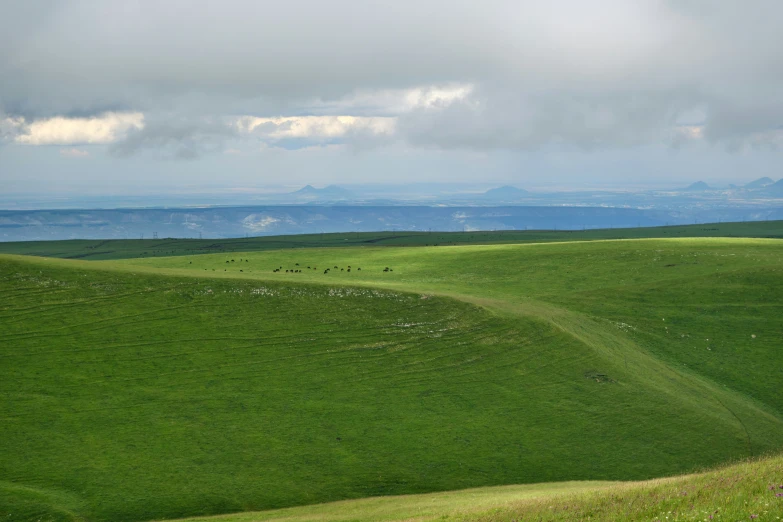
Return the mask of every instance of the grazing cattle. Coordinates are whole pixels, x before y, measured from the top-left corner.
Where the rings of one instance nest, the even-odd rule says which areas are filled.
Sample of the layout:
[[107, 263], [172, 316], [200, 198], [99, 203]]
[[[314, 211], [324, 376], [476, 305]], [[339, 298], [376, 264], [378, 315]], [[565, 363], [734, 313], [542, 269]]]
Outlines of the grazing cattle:
[[341, 268], [340, 270], [343, 271], [345, 270]]
[[359, 267], [356, 269], [359, 271], [362, 269]]
[[349, 268], [348, 267], [347, 272], [350, 272], [352, 270]]
[[242, 268], [241, 270], [240, 268], [240, 272], [243, 272]]
[[334, 266], [335, 269], [339, 268], [337, 267], [339, 266]]

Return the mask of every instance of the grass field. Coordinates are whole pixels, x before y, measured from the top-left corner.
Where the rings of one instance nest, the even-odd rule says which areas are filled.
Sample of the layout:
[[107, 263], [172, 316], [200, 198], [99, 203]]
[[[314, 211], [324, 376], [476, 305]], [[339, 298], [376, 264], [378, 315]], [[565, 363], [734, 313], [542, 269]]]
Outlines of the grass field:
[[558, 521], [693, 521], [782, 520], [783, 511], [783, 457], [769, 457], [740, 463], [698, 474], [626, 483], [600, 483], [582, 482], [505, 486], [420, 495], [383, 497], [208, 518], [187, 519], [179, 522], [304, 522], [308, 521], [331, 522], [354, 520], [373, 522], [452, 520], [465, 522]]
[[783, 449], [783, 352], [779, 349], [783, 323], [783, 243], [773, 239], [706, 239], [702, 238], [488, 245], [290, 249], [91, 262], [0, 255], [0, 390], [0, 520], [144, 520], [267, 509], [346, 499], [525, 483], [578, 480], [638, 480], [672, 474]]
[[640, 228], [579, 230], [575, 231], [529, 230], [461, 232], [393, 232], [337, 233], [221, 239], [191, 239], [173, 238], [138, 240], [74, 240], [19, 242], [0, 242], [0, 253], [78, 259], [105, 260], [144, 257], [164, 257], [210, 253], [227, 253], [322, 247], [409, 246], [450, 246], [468, 244], [489, 244], [616, 239], [700, 237], [742, 237], [783, 238], [783, 221], [764, 221], [760, 222], [732, 222]]

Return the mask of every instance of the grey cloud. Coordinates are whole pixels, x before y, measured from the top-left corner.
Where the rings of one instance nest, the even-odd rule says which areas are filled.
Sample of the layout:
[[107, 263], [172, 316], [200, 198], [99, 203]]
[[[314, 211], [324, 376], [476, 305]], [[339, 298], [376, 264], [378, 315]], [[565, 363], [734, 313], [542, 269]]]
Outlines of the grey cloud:
[[[406, 142], [427, 147], [532, 149], [553, 142], [588, 148], [630, 146], [671, 141], [672, 126], [685, 114], [699, 107], [704, 113], [705, 137], [715, 143], [739, 143], [783, 124], [783, 113], [778, 102], [783, 82], [783, 36], [778, 27], [783, 15], [783, 3], [771, 0], [638, 0], [528, 2], [491, 0], [480, 3], [457, 3], [445, 0], [398, 1], [298, 0], [287, 2], [237, 0], [222, 2], [173, 1], [105, 2], [96, 0], [30, 4], [6, 2], [0, 8], [6, 36], [0, 36], [0, 110], [21, 115], [86, 114], [113, 109], [141, 110], [152, 117], [172, 112], [192, 118], [227, 114], [270, 116], [355, 110], [360, 115], [384, 114], [384, 110], [353, 94], [456, 82], [477, 86], [470, 98], [439, 110], [416, 110], [400, 117], [400, 133]], [[180, 151], [173, 143], [190, 143], [181, 151], [199, 150], [197, 132], [186, 139], [149, 127], [112, 148], [117, 155], [159, 146]]]
[[147, 122], [143, 128], [130, 131], [123, 139], [109, 146], [109, 153], [117, 157], [127, 157], [148, 151], [152, 151], [155, 155], [162, 158], [188, 160], [195, 159], [206, 153], [213, 153], [222, 150], [226, 140], [236, 136], [236, 130], [231, 126], [221, 121], [201, 121], [169, 119]]
[[444, 148], [532, 150], [550, 144], [572, 145], [584, 149], [619, 146], [629, 147], [653, 143], [667, 143], [672, 140], [678, 114], [690, 105], [690, 95], [686, 92], [608, 92], [576, 95], [572, 93], [545, 92], [532, 95], [512, 94], [501, 88], [479, 89], [469, 97], [454, 103], [441, 110], [416, 110], [399, 118], [398, 129], [403, 138], [415, 145]]
[[17, 134], [17, 126], [12, 123], [10, 119], [1, 112], [0, 113], [0, 146], [4, 142], [13, 139]]

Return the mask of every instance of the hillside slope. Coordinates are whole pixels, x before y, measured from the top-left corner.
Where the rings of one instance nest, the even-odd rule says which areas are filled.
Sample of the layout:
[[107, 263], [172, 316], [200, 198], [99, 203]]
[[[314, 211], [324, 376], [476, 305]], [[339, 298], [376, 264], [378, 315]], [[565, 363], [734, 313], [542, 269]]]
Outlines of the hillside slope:
[[[69, 512], [93, 520], [135, 520], [271, 508], [341, 499], [517, 483], [583, 479], [618, 480], [651, 478], [783, 448], [783, 423], [779, 396], [781, 356], [776, 344], [781, 324], [780, 242], [771, 240], [640, 241], [421, 248], [318, 249], [102, 262], [66, 261], [5, 256], [0, 264], [2, 392], [7, 399], [0, 408], [0, 473], [15, 488], [8, 505], [23, 504], [21, 491], [40, 490], [38, 511], [67, 519]], [[271, 272], [280, 265], [299, 272]]]
[[[616, 333], [680, 368], [704, 372], [723, 386], [736, 387], [783, 414], [783, 401], [774, 390], [783, 380], [783, 353], [775, 348], [783, 330], [783, 244], [780, 240], [724, 238], [690, 238], [556, 243], [544, 244], [408, 248], [316, 249], [245, 254], [242, 266], [225, 262], [234, 256], [216, 255], [161, 259], [138, 259], [104, 264], [105, 268], [152, 267], [173, 273], [197, 275], [207, 269], [216, 277], [229, 277], [361, 285], [442, 294], [473, 302], [490, 300], [497, 307], [521, 306], [534, 315], [541, 309], [556, 307], [606, 322], [604, 330]], [[326, 276], [320, 269], [286, 274], [285, 268], [294, 269], [297, 262], [302, 266], [355, 266], [351, 273], [332, 269]], [[282, 272], [272, 273], [272, 267], [284, 266]], [[382, 272], [388, 265], [394, 272]]]

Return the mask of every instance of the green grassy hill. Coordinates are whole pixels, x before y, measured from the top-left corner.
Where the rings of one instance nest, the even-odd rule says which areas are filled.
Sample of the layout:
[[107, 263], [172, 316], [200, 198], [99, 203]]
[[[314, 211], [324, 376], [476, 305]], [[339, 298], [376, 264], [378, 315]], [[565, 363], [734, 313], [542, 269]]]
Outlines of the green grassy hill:
[[95, 262], [0, 256], [0, 390], [0, 518], [29, 519], [143, 520], [264, 509], [380, 495], [417, 493], [506, 484], [572, 480], [636, 480], [676, 473], [783, 448], [783, 405], [778, 390], [783, 382], [781, 261], [783, 242], [758, 239], [679, 239], [405, 248], [320, 248]]

